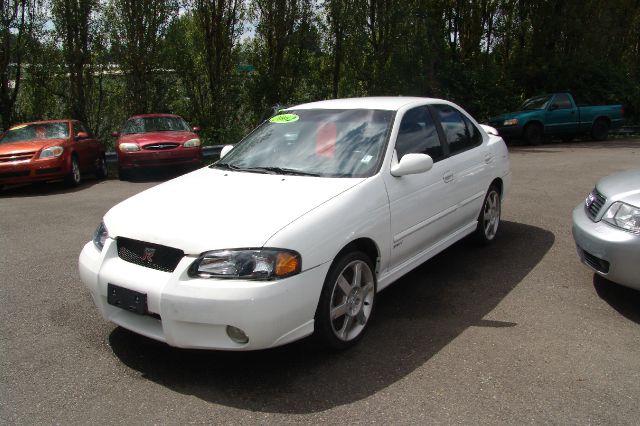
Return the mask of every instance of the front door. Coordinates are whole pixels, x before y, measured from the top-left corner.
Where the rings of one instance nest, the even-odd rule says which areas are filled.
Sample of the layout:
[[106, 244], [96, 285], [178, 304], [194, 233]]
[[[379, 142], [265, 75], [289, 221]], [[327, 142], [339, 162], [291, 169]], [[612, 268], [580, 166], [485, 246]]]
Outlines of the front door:
[[576, 133], [578, 126], [578, 114], [577, 109], [567, 94], [560, 93], [554, 96], [554, 98], [551, 104], [547, 109], [545, 116], [545, 123], [546, 131], [551, 134], [567, 134]]
[[401, 119], [399, 131], [395, 143], [395, 160], [400, 161], [403, 155], [410, 153], [423, 153], [431, 156], [434, 162], [433, 168], [427, 172], [399, 177], [394, 177], [387, 169], [384, 176], [390, 202], [391, 232], [393, 237], [390, 269], [394, 269], [431, 248], [450, 233], [454, 224], [455, 201], [450, 190], [454, 180], [453, 172], [451, 171], [433, 119], [428, 108], [423, 106], [407, 110]]

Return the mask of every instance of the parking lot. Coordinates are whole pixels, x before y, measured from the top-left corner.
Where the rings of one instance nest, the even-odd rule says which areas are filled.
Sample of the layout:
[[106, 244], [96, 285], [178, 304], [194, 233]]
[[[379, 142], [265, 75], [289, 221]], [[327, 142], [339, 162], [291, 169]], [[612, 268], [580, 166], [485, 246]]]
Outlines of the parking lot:
[[[467, 241], [460, 242], [398, 281], [379, 295], [376, 315], [365, 338], [355, 348], [345, 352], [322, 351], [309, 339], [276, 349], [250, 353], [211, 352], [175, 349], [119, 328], [101, 319], [77, 273], [77, 257], [83, 245], [90, 239], [103, 214], [115, 203], [162, 181], [163, 175], [135, 182], [88, 180], [73, 191], [58, 183], [6, 189], [0, 193], [0, 423], [5, 424], [85, 424], [89, 423], [166, 424], [204, 423], [227, 424], [284, 423], [379, 424], [637, 424], [640, 418], [640, 294], [595, 276], [578, 261], [571, 235], [571, 212], [600, 178], [616, 171], [640, 167], [640, 140], [616, 140], [510, 148], [514, 183], [503, 204], [503, 220], [496, 244], [482, 249]], [[202, 220], [202, 226], [217, 226], [195, 212], [183, 220]]]

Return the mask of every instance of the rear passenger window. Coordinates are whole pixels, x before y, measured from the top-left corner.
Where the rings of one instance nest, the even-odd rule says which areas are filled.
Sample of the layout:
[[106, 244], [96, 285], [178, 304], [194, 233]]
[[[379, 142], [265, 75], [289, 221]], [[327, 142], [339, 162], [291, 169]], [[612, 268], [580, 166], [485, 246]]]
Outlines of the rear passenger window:
[[450, 155], [453, 155], [479, 145], [482, 141], [482, 136], [476, 127], [464, 115], [454, 108], [448, 105], [437, 104], [433, 106], [438, 113], [449, 147]]
[[482, 136], [479, 130], [471, 121], [467, 116], [463, 115], [462, 114], [470, 140], [472, 146], [479, 146], [482, 142]]
[[404, 115], [401, 122], [396, 144], [396, 152], [399, 161], [405, 154], [412, 153], [421, 153], [429, 155], [435, 162], [441, 159], [444, 155], [435, 125], [428, 109], [425, 105], [407, 111]]

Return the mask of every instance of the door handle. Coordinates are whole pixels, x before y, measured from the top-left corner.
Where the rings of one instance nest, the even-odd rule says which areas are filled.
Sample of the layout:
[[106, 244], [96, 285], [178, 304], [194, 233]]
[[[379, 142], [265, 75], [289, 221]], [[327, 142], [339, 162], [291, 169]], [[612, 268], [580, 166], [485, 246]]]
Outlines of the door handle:
[[452, 181], [454, 176], [452, 171], [448, 171], [443, 175], [443, 179], [445, 183], [451, 182]]

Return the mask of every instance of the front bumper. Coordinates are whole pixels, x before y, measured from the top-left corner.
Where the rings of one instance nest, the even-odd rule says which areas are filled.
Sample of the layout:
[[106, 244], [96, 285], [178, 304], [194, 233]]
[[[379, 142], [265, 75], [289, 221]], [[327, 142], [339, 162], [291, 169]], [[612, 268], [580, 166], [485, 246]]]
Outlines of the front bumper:
[[58, 158], [34, 159], [23, 161], [4, 163], [0, 163], [0, 185], [4, 185], [54, 180], [64, 178], [68, 173], [67, 159], [63, 156]]
[[580, 260], [598, 274], [612, 281], [625, 286], [640, 290], [640, 265], [638, 261], [638, 253], [640, 253], [640, 236], [614, 227], [602, 221], [594, 222], [585, 213], [584, 204], [582, 203], [573, 210], [573, 224], [572, 231]]
[[153, 151], [154, 150], [144, 150], [124, 153], [118, 151], [118, 161], [119, 167], [127, 169], [142, 168], [150, 168], [172, 166], [190, 166], [197, 167], [201, 165], [203, 160], [202, 152], [201, 148], [185, 148], [181, 146], [174, 149]]
[[493, 126], [498, 132], [498, 133], [502, 138], [513, 139], [521, 138], [523, 134], [522, 126], [517, 125], [512, 126]]
[[[118, 257], [115, 239], [108, 239], [101, 253], [92, 242], [87, 243], [80, 254], [79, 265], [81, 279], [90, 292], [94, 302], [105, 319], [130, 330], [176, 347], [230, 350], [253, 350], [278, 346], [305, 337], [313, 332], [314, 316], [320, 294], [330, 263], [324, 264], [291, 277], [277, 281], [257, 281], [198, 279], [190, 278], [187, 274], [188, 267], [196, 260], [196, 256], [185, 256], [171, 274], [126, 262]], [[149, 315], [141, 315], [107, 304], [107, 287], [109, 283], [146, 294]], [[227, 324], [242, 329], [250, 339], [247, 344], [237, 344], [227, 336], [226, 329]]]

